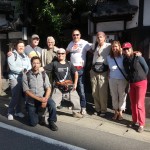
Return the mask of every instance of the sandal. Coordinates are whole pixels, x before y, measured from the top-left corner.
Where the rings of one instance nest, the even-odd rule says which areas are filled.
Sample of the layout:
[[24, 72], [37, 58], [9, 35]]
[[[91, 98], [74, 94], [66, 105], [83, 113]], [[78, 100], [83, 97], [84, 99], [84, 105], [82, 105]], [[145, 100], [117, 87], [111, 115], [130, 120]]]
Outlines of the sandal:
[[123, 120], [123, 117], [119, 115], [118, 119], [119, 121]]
[[117, 120], [118, 114], [114, 114], [114, 117], [113, 115], [112, 120]]

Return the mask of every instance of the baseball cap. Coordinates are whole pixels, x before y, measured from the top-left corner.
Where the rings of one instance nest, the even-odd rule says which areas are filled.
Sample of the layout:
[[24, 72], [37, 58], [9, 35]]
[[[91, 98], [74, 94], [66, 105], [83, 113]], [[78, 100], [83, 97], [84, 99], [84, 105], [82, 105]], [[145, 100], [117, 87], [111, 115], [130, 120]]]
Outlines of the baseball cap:
[[63, 48], [59, 48], [57, 52], [58, 53], [66, 53], [66, 50]]
[[122, 49], [129, 48], [133, 47], [132, 46], [132, 44], [128, 42], [127, 42], [122, 45]]
[[34, 34], [30, 37], [33, 39], [38, 38], [39, 40], [39, 36], [36, 34]]

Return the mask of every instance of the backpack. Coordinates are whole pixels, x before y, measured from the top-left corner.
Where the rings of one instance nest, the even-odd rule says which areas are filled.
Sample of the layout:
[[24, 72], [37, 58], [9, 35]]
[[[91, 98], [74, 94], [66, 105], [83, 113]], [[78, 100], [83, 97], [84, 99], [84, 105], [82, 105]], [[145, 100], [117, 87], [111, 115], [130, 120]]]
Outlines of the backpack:
[[11, 52], [14, 54], [15, 60], [16, 62], [17, 58], [17, 54], [15, 52]]
[[[44, 84], [45, 83], [46, 73], [44, 70], [43, 72], [40, 73], [42, 73], [43, 83]], [[28, 83], [29, 85], [30, 79], [30, 72], [29, 70], [26, 74]]]

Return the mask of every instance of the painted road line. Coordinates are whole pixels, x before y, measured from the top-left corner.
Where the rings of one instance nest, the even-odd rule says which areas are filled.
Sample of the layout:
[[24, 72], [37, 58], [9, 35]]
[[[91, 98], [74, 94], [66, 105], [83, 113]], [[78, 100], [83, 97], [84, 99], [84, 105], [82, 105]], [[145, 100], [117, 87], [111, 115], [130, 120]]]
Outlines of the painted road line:
[[60, 141], [49, 138], [35, 133], [33, 133], [29, 131], [24, 130], [19, 128], [8, 125], [4, 123], [0, 122], [0, 127], [5, 129], [10, 130], [23, 135], [26, 136], [39, 140], [43, 141], [44, 142], [58, 146], [59, 146], [72, 150], [85, 150], [85, 149], [75, 146], [74, 146], [70, 144], [65, 143]]

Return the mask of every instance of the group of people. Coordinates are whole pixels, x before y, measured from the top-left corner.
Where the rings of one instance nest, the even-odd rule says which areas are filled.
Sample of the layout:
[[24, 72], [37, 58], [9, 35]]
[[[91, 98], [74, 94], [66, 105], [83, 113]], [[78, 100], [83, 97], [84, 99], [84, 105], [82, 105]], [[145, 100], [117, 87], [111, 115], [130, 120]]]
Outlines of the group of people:
[[[127, 42], [121, 46], [120, 41], [113, 41], [111, 44], [106, 42], [106, 36], [104, 32], [98, 32], [96, 36], [96, 43], [92, 44], [82, 39], [80, 31], [76, 29], [72, 33], [72, 40], [68, 45], [66, 49], [54, 47], [55, 41], [53, 37], [47, 37], [47, 49], [42, 49], [38, 46], [40, 38], [35, 33], [31, 38], [31, 44], [26, 46], [23, 41], [19, 41], [16, 46], [16, 50], [8, 53], [8, 64], [10, 68], [10, 72], [9, 76], [12, 94], [12, 98], [9, 105], [8, 112], [8, 120], [13, 120], [13, 116], [24, 117], [24, 115], [21, 111], [21, 98], [26, 97], [27, 113], [28, 111], [29, 124], [33, 126], [37, 125], [44, 117], [43, 113], [46, 107], [49, 114], [48, 122], [51, 130], [55, 131], [59, 130], [55, 123], [57, 120], [56, 107], [60, 105], [64, 95], [68, 95], [68, 99], [71, 101], [72, 105], [73, 117], [82, 118], [87, 113], [86, 110], [85, 81], [85, 68], [87, 51], [89, 51], [93, 56], [92, 66], [90, 72], [90, 77], [92, 89], [92, 94], [95, 106], [95, 113], [99, 116], [105, 116], [107, 111], [108, 89], [109, 84], [114, 112], [113, 120], [123, 120], [123, 112], [126, 108], [126, 99], [127, 95], [126, 88], [129, 83], [130, 89], [129, 93], [131, 104], [133, 123], [129, 126], [133, 127], [138, 124], [138, 132], [142, 132], [144, 130], [145, 120], [145, 103], [144, 103], [147, 86], [147, 81], [148, 67], [140, 52], [134, 52], [131, 43]], [[66, 61], [66, 55], [70, 52], [70, 61]], [[70, 95], [74, 92], [74, 98]], [[25, 94], [24, 97], [23, 90]]]

